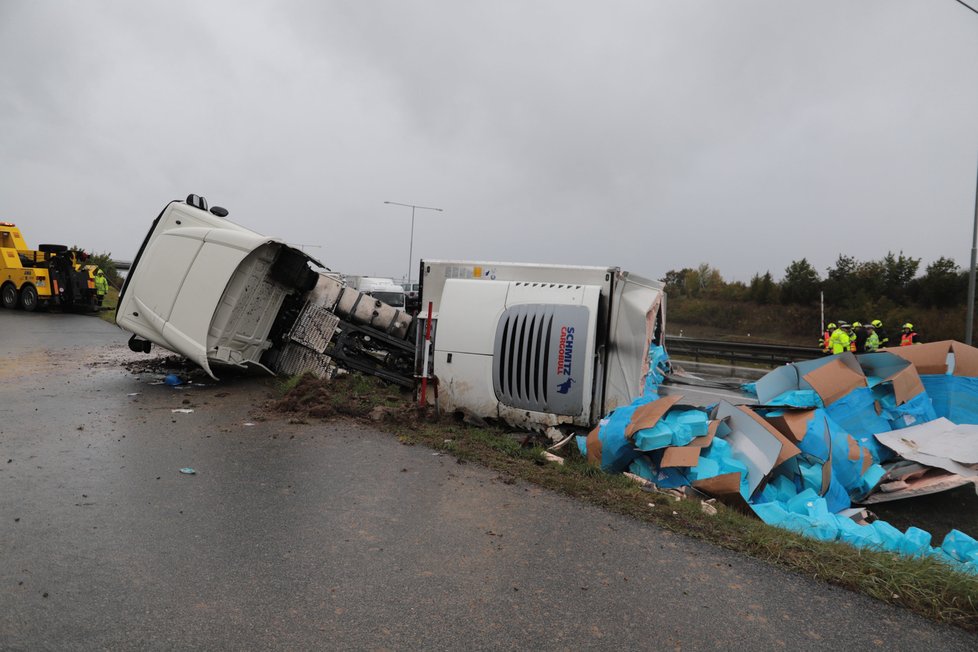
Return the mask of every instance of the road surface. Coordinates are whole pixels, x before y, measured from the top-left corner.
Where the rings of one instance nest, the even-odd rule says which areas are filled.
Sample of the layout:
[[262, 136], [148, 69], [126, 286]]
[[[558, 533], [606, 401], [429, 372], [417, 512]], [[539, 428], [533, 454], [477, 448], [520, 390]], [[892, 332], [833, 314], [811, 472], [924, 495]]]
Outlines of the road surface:
[[121, 364], [137, 357], [125, 347], [126, 334], [92, 317], [0, 312], [0, 551], [0, 650], [184, 649], [676, 649], [908, 649], [975, 650], [977, 637], [842, 590], [518, 482], [512, 485], [494, 473], [352, 423], [292, 424], [272, 418], [262, 422], [260, 406], [274, 391], [261, 379], [242, 379], [182, 389], [156, 384], [158, 376], [128, 373]]

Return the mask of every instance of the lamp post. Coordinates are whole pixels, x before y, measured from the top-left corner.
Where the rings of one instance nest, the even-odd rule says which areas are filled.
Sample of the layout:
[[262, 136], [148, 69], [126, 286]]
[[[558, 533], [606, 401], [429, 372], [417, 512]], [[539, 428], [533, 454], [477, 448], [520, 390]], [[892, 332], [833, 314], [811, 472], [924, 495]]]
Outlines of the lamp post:
[[975, 217], [973, 232], [973, 245], [971, 251], [971, 262], [969, 274], [968, 300], [967, 310], [966, 325], [965, 344], [972, 345], [973, 321], [975, 302], [976, 266], [976, 253], [978, 253], [978, 182], [976, 182]]
[[389, 201], [384, 201], [385, 204], [409, 207], [412, 209], [411, 227], [411, 231], [409, 249], [409, 261], [407, 281], [410, 291], [411, 281], [411, 271], [413, 259], [413, 238], [415, 218], [415, 213], [416, 209], [429, 210], [443, 212], [443, 209]]

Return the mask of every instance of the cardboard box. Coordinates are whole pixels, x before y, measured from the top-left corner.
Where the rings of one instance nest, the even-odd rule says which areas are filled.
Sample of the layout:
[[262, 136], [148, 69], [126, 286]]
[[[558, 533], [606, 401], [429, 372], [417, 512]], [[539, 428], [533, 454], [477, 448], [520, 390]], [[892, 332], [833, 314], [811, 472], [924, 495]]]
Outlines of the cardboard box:
[[841, 356], [835, 356], [827, 363], [801, 376], [818, 394], [826, 406], [845, 396], [854, 389], [868, 386], [867, 382], [862, 370], [854, 360], [854, 356], [849, 355], [844, 361]]
[[[826, 405], [837, 399], [858, 385], [857, 377], [862, 378], [862, 387], [866, 384], [862, 369], [852, 353], [846, 352], [841, 354], [791, 364], [780, 367], [769, 373], [756, 382], [755, 386], [759, 403], [764, 405], [785, 392], [795, 390], [815, 390]], [[841, 394], [835, 384], [840, 382], [851, 386]], [[820, 387], [814, 386], [811, 382], [813, 377]], [[843, 371], [843, 367], [852, 373], [847, 374]]]
[[[912, 363], [920, 375], [931, 374], [946, 374], [948, 369], [947, 359], [954, 341], [945, 341], [882, 349], [883, 352], [891, 353]], [[960, 343], [961, 348], [966, 346]]]
[[629, 423], [625, 430], [625, 437], [630, 440], [633, 434], [639, 430], [654, 427], [658, 422], [666, 413], [671, 408], [683, 398], [681, 395], [672, 395], [659, 398], [649, 403], [644, 404], [635, 410]]
[[719, 419], [726, 418], [731, 431], [726, 437], [726, 441], [730, 444], [734, 458], [747, 466], [748, 470], [747, 482], [751, 496], [765, 480], [772, 469], [792, 457], [800, 453], [800, 449], [785, 436], [746, 406], [734, 406], [722, 400], [717, 406], [715, 417]]
[[703, 493], [716, 498], [721, 502], [745, 514], [752, 515], [753, 511], [740, 493], [741, 473], [733, 472], [694, 482], [692, 486]]
[[888, 351], [858, 355], [857, 360], [866, 375], [880, 378], [882, 382], [892, 382], [895, 400], [897, 405], [902, 405], [925, 390], [916, 368], [907, 360]]

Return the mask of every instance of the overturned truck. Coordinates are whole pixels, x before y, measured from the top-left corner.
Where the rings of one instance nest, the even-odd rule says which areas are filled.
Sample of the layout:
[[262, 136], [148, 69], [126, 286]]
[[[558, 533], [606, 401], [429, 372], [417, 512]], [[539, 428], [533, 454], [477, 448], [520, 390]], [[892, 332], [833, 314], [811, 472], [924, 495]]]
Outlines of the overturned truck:
[[129, 347], [147, 353], [153, 343], [189, 358], [214, 377], [225, 368], [251, 369], [289, 375], [309, 372], [325, 377], [334, 365], [370, 374], [410, 388], [420, 376], [432, 385], [429, 399], [445, 412], [463, 411], [556, 435], [596, 424], [604, 415], [642, 395], [652, 348], [664, 345], [665, 297], [662, 284], [615, 268], [460, 261], [421, 261], [421, 312], [419, 319], [349, 286], [305, 252], [231, 222], [225, 208], [209, 207], [202, 197], [190, 194], [185, 201], [171, 201], [153, 222], [120, 293], [115, 323], [132, 334]]
[[218, 206], [209, 208], [203, 197], [190, 194], [185, 201], [171, 201], [153, 222], [121, 290], [116, 315], [117, 325], [133, 334], [128, 343], [133, 351], [149, 352], [153, 343], [191, 359], [215, 379], [221, 369], [234, 368], [286, 374], [312, 373], [325, 376], [332, 364], [366, 372], [405, 386], [413, 386], [414, 366], [413, 318], [406, 313], [348, 287], [314, 258], [282, 241], [256, 233], [227, 219], [228, 211]]

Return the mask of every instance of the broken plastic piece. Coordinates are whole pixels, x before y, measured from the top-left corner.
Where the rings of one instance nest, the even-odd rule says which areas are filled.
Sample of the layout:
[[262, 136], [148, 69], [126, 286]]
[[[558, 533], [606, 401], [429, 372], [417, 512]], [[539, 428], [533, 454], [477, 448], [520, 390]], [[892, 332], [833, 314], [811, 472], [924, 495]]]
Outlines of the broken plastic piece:
[[184, 467], [178, 471], [182, 474], [191, 475], [195, 475], [196, 473], [195, 469], [194, 469], [190, 467]]
[[178, 386], [183, 384], [183, 380], [175, 374], [169, 374], [164, 378], [164, 383], [169, 386]]

